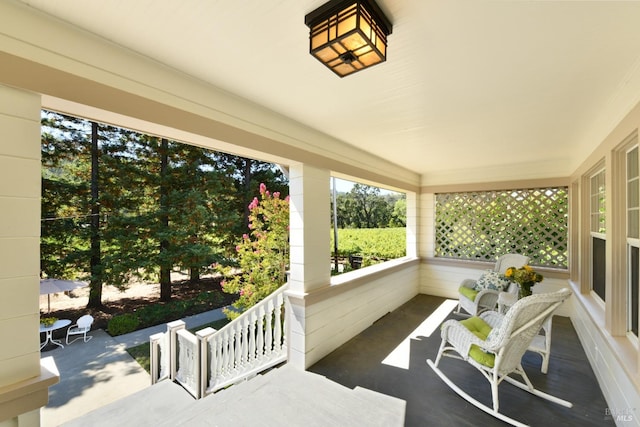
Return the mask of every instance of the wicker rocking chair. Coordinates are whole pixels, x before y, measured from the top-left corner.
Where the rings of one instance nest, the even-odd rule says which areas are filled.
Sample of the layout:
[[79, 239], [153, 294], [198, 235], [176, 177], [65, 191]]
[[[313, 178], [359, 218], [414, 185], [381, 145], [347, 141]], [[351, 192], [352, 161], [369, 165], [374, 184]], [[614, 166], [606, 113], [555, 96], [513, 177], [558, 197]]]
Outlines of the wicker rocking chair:
[[[517, 426], [525, 425], [499, 412], [498, 386], [504, 380], [535, 395], [567, 407], [572, 407], [571, 403], [535, 389], [522, 367], [521, 358], [544, 323], [571, 293], [567, 288], [553, 293], [536, 294], [517, 301], [505, 315], [489, 311], [462, 321], [449, 320], [444, 323], [441, 332], [442, 340], [435, 363], [429, 359], [427, 363], [448, 386], [468, 402], [491, 415], [501, 420]], [[466, 361], [479, 370], [491, 385], [493, 409], [476, 400], [451, 381], [438, 367], [440, 361], [443, 356], [452, 357]], [[513, 373], [520, 375], [524, 383], [508, 376]]]
[[[483, 311], [495, 309], [498, 299], [499, 291], [488, 289], [477, 291], [474, 290], [477, 281], [472, 279], [465, 279], [461, 284], [459, 288], [459, 300], [456, 312], [458, 314], [463, 314], [461, 309], [473, 316], [480, 314]], [[509, 267], [514, 267], [519, 268], [528, 263], [529, 257], [519, 254], [507, 254], [502, 256], [497, 260], [493, 270], [495, 273], [504, 274]], [[505, 291], [517, 295], [519, 289], [517, 283], [512, 283]]]

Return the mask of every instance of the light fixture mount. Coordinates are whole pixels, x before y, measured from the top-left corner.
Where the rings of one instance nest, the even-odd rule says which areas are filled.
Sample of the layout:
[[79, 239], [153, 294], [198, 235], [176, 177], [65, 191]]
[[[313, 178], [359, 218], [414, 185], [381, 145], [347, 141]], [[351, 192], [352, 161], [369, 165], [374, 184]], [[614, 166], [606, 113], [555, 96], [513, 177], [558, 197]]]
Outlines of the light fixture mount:
[[310, 53], [339, 76], [343, 77], [380, 63], [386, 61], [387, 41], [387, 36], [392, 33], [392, 25], [374, 0], [332, 0], [305, 16], [305, 23], [310, 29]]

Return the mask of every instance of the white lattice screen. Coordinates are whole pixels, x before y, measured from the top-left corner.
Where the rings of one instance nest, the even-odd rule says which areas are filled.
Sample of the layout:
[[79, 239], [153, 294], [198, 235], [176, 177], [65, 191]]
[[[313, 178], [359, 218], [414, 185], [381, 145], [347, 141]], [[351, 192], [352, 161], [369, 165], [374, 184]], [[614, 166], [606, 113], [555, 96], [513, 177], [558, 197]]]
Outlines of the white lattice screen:
[[506, 253], [523, 253], [531, 258], [530, 265], [567, 268], [567, 247], [568, 195], [566, 187], [495, 191], [436, 194], [436, 215], [435, 228], [437, 257], [491, 261]]

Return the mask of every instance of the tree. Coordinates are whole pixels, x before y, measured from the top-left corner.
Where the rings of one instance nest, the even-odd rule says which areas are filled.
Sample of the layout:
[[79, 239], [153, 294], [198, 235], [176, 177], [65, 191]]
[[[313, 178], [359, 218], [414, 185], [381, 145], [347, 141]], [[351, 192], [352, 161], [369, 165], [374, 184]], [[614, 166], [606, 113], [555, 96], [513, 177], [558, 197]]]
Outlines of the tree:
[[403, 196], [397, 199], [393, 205], [393, 209], [389, 223], [389, 227], [406, 227], [406, 206], [407, 208], [406, 200], [406, 196]]
[[100, 307], [102, 282], [124, 289], [133, 279], [154, 280], [159, 276], [162, 301], [171, 299], [171, 273], [174, 269], [189, 270], [191, 281], [198, 281], [201, 273], [209, 271], [212, 263], [230, 257], [237, 237], [243, 230], [241, 218], [248, 214], [249, 195], [258, 192], [259, 178], [282, 194], [288, 191], [286, 176], [272, 164], [216, 152], [112, 126], [93, 124], [93, 130], [89, 121], [42, 111], [42, 214], [42, 275], [74, 279], [91, 277], [90, 307]]
[[90, 249], [90, 271], [91, 275], [89, 296], [88, 300], [87, 307], [102, 307], [102, 290], [103, 284], [101, 254], [100, 217], [99, 186], [99, 164], [98, 123], [92, 121], [91, 126], [91, 180], [90, 184], [91, 188], [91, 194]]
[[224, 311], [231, 320], [276, 290], [286, 282], [286, 274], [289, 258], [289, 197], [281, 198], [279, 192], [270, 193], [263, 182], [260, 186], [260, 201], [256, 196], [248, 206], [249, 210], [249, 227], [250, 233], [243, 235], [240, 243], [236, 246], [237, 258], [236, 266], [241, 272], [233, 276], [234, 266], [219, 267], [219, 271], [231, 278], [222, 282], [223, 290], [228, 293], [238, 294], [240, 298], [232, 305], [239, 311], [229, 310]]
[[271, 163], [263, 162], [234, 155], [219, 152], [213, 154], [217, 165], [227, 176], [233, 180], [234, 192], [233, 190], [234, 209], [243, 220], [236, 223], [233, 229], [233, 235], [241, 235], [247, 227], [249, 223], [249, 211], [248, 207], [255, 194], [259, 191], [260, 183], [263, 183], [269, 187], [272, 192], [278, 192], [283, 196], [288, 194], [288, 180], [281, 170]]
[[225, 249], [233, 243], [234, 237], [232, 233], [233, 227], [240, 217], [233, 209], [234, 198], [228, 195], [233, 194], [233, 179], [226, 174], [225, 168], [217, 164], [214, 152], [185, 144], [171, 143], [170, 193], [168, 199], [170, 226], [167, 231], [171, 237], [171, 251], [173, 262], [181, 269], [190, 271], [190, 281], [198, 281], [201, 273], [214, 262], [222, 259], [225, 254]]
[[90, 174], [90, 160], [88, 136], [90, 131], [88, 122], [53, 112], [43, 111], [41, 121], [42, 134], [41, 141], [42, 170], [41, 276], [69, 279], [84, 278], [89, 270], [88, 246], [90, 213], [89, 209], [90, 195], [88, 183]]

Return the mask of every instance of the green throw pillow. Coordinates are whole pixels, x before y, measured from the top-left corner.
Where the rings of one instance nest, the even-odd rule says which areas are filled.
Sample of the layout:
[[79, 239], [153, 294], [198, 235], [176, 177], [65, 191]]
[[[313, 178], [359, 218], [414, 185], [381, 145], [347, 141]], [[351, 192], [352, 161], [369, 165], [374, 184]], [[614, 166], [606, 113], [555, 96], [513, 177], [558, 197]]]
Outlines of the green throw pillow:
[[469, 318], [459, 322], [464, 326], [481, 340], [485, 340], [491, 331], [492, 330], [491, 326], [487, 324], [484, 320], [476, 316], [473, 316]]

